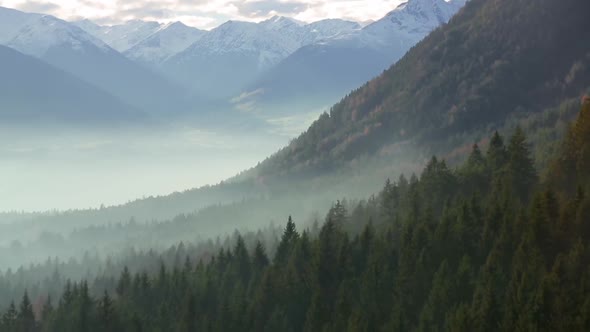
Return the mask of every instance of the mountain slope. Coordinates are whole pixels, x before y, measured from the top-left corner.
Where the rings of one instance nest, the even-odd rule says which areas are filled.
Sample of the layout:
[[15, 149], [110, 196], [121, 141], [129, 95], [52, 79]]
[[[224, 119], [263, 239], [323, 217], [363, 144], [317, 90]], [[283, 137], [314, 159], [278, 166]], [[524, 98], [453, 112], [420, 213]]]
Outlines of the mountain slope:
[[342, 20], [325, 20], [310, 24], [305, 24], [289, 18], [277, 16], [257, 24], [248, 22], [230, 21], [208, 32], [184, 51], [166, 60], [161, 66], [162, 72], [166, 73], [172, 78], [190, 87], [196, 92], [205, 95], [228, 99], [241, 91], [263, 73], [287, 57], [301, 47], [310, 43], [353, 31], [361, 27], [356, 23]]
[[274, 31], [278, 33], [282, 36], [296, 41], [300, 47], [324, 40], [351, 33], [361, 29], [360, 23], [338, 19], [326, 19], [306, 24], [288, 17], [278, 16], [273, 17], [258, 24], [268, 30]]
[[206, 32], [195, 28], [189, 27], [180, 22], [176, 22], [165, 25], [155, 32], [123, 53], [129, 58], [148, 65], [157, 66], [169, 57], [179, 53], [201, 38]]
[[100, 40], [72, 24], [48, 15], [32, 18], [15, 33], [13, 37], [6, 45], [26, 54], [35, 56], [52, 65], [79, 77], [134, 106], [156, 114], [161, 114], [183, 106], [184, 96], [182, 90], [162, 77], [125, 57]]
[[432, 33], [383, 74], [352, 93], [336, 105], [290, 145], [260, 167], [259, 173], [268, 175], [287, 172], [291, 169], [332, 169], [363, 154], [374, 154], [392, 144], [410, 141], [439, 149], [452, 148], [463, 134], [499, 125], [510, 115], [528, 112], [536, 112], [552, 106], [557, 101], [580, 94], [590, 81], [590, 44], [581, 42], [590, 28], [590, 23], [585, 14], [590, 11], [590, 2], [579, 0], [543, 0], [532, 2], [521, 0], [472, 0], [446, 25]]
[[112, 124], [123, 121], [135, 121], [144, 117], [140, 112], [105, 92], [65, 72], [32, 57], [20, 53], [10, 48], [0, 45], [0, 105], [0, 117], [4, 124], [21, 124], [29, 126], [37, 124], [52, 122], [75, 122], [96, 125], [107, 121]]
[[73, 23], [75, 24], [97, 38], [99, 38], [111, 47], [116, 50], [123, 53], [142, 41], [162, 28], [162, 24], [156, 22], [137, 20], [132, 20], [123, 24], [108, 26], [100, 26], [88, 20], [83, 20]]
[[162, 66], [163, 70], [172, 77], [200, 94], [217, 97], [227, 97], [235, 93], [259, 73], [280, 61], [298, 48], [296, 41], [283, 38], [277, 33], [254, 23], [230, 21], [209, 32], [185, 50], [167, 60]]
[[[441, 0], [412, 0], [399, 6], [380, 20], [362, 29], [355, 30], [323, 40], [318, 40], [299, 49], [251, 85], [248, 91], [261, 91], [252, 102], [257, 103], [260, 110], [273, 112], [282, 111], [291, 113], [298, 108], [307, 111], [332, 104], [341, 96], [376, 76], [400, 58], [414, 45], [438, 26], [447, 22], [464, 4], [464, 0], [455, 0], [448, 2]], [[318, 22], [318, 24], [325, 24], [330, 22]]]
[[32, 20], [37, 18], [42, 15], [36, 14], [31, 14], [8, 8], [0, 7], [0, 44], [5, 43], [12, 39], [15, 33], [28, 23], [29, 20]]

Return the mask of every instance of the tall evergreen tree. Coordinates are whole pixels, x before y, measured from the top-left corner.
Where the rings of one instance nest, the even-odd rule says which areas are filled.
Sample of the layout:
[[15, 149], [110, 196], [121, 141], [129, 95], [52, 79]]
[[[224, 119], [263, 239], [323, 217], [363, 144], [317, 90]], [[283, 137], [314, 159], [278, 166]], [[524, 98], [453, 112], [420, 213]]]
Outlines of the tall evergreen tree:
[[24, 332], [34, 332], [36, 329], [36, 322], [34, 313], [33, 308], [28, 295], [28, 291], [25, 291], [24, 295], [20, 304], [18, 313], [17, 317], [18, 325], [18, 330]]

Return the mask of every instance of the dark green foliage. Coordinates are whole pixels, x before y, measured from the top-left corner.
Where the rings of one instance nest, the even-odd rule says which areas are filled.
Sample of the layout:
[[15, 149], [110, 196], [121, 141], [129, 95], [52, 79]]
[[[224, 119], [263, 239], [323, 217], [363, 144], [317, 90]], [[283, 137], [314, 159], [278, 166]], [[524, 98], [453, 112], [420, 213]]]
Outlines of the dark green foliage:
[[34, 332], [36, 328], [35, 316], [34, 315], [32, 305], [26, 291], [19, 307], [19, 311], [17, 317], [17, 330], [24, 332]]
[[[241, 235], [235, 235], [234, 245], [195, 265], [187, 258], [168, 268], [162, 263], [158, 274], [132, 273], [125, 267], [118, 280], [108, 282], [118, 295], [112, 299], [106, 291], [96, 300], [90, 296], [87, 283], [68, 283], [55, 309], [48, 299], [36, 323], [28, 295], [24, 296], [17, 310], [12, 304], [2, 316], [1, 331], [239, 331], [584, 331], [590, 327], [590, 226], [590, 201], [581, 186], [573, 197], [538, 183], [524, 134], [517, 128], [506, 149], [499, 134], [494, 134], [490, 148], [484, 155], [476, 145], [466, 163], [456, 170], [449, 169], [444, 161], [432, 158], [419, 178], [414, 175], [408, 183], [403, 176], [395, 184], [388, 181], [376, 201], [359, 202], [348, 212], [347, 203], [338, 201], [330, 210], [317, 235], [311, 238], [308, 231], [298, 232], [293, 221], [289, 218], [271, 264], [262, 243], [258, 240], [250, 251]], [[578, 170], [577, 179], [585, 179], [588, 170]], [[570, 161], [557, 159], [554, 168]], [[376, 224], [370, 216], [378, 216]]]

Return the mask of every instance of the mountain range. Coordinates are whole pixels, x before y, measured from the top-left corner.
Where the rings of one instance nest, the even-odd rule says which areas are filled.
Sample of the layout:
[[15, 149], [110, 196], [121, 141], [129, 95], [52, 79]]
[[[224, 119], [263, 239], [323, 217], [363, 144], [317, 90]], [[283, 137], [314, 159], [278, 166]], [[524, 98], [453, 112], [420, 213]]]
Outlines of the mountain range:
[[[24, 54], [33, 56], [58, 69], [63, 70], [108, 93], [113, 97], [143, 111], [156, 114], [167, 112], [171, 105], [181, 108], [184, 97], [181, 87], [124, 56], [99, 39], [91, 35], [75, 25], [48, 15], [28, 14], [8, 9], [0, 8], [0, 12], [4, 19], [2, 24], [3, 32], [3, 44]], [[19, 25], [12, 29], [4, 29], [4, 25], [9, 26]], [[30, 99], [40, 99], [32, 94]]]
[[380, 20], [364, 26], [356, 22], [337, 19], [328, 19], [311, 23], [306, 23], [285, 17], [276, 16], [259, 23], [229, 21], [209, 31], [204, 31], [176, 22], [165, 24], [135, 20], [118, 25], [102, 26], [88, 20], [68, 22], [49, 15], [31, 14], [0, 7], [0, 43], [24, 54], [35, 57], [88, 83], [129, 105], [151, 115], [166, 119], [174, 118], [176, 114], [198, 114], [219, 111], [211, 108], [257, 111], [265, 110], [276, 115], [282, 111], [293, 113], [304, 112], [324, 106], [379, 73], [397, 59], [435, 27], [446, 22], [463, 4], [462, 0], [411, 0]]
[[[260, 110], [290, 112], [293, 107], [303, 109], [312, 109], [333, 104], [342, 96], [379, 74], [404, 55], [408, 50], [432, 31], [445, 23], [465, 4], [464, 0], [413, 0], [399, 5], [382, 19], [349, 33], [305, 45], [249, 85], [247, 95], [252, 95], [247, 102], [251, 105], [256, 105]], [[254, 90], [259, 93], [251, 94]]]

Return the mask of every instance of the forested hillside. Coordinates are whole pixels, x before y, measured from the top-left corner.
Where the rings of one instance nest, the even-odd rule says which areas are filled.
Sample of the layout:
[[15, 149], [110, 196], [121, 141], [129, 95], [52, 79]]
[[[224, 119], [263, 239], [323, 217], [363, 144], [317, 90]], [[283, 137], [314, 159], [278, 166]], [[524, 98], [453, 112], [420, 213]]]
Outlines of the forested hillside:
[[[290, 217], [272, 258], [260, 241], [251, 249], [239, 235], [233, 247], [195, 261], [178, 259], [171, 267], [162, 264], [158, 273], [132, 273], [125, 267], [118, 279], [100, 278], [90, 281], [68, 283], [60, 299], [42, 298], [31, 299], [26, 292], [19, 305], [11, 304], [2, 317], [2, 331], [384, 331], [584, 331], [590, 329], [589, 247], [590, 243], [590, 176], [588, 171], [590, 135], [590, 99], [584, 97], [581, 111], [550, 166], [551, 177], [539, 180], [524, 133], [517, 127], [509, 138], [494, 134], [485, 153], [475, 144], [467, 161], [454, 171], [444, 161], [433, 157], [420, 176], [402, 177], [393, 182], [388, 181], [379, 194], [348, 209], [338, 202], [331, 208], [319, 230], [298, 230]], [[91, 294], [90, 287], [99, 285], [105, 290], [101, 295]]]
[[509, 115], [535, 113], [556, 105], [556, 101], [580, 95], [590, 80], [590, 44], [583, 41], [590, 26], [586, 13], [590, 12], [590, 2], [582, 0], [541, 0], [537, 1], [517, 0], [472, 0], [447, 24], [436, 30], [413, 48], [398, 62], [378, 77], [352, 93], [319, 118], [310, 128], [287, 147], [265, 162], [257, 171], [262, 176], [292, 172], [332, 170], [364, 154], [372, 154], [400, 142], [412, 141], [441, 152], [457, 147], [457, 138], [469, 133], [486, 131], [491, 127], [500, 127]]

